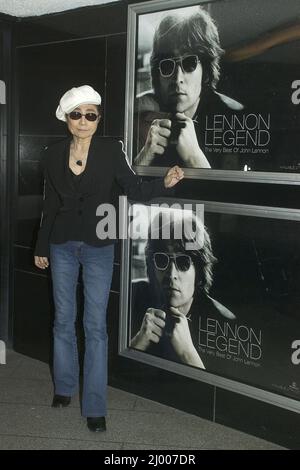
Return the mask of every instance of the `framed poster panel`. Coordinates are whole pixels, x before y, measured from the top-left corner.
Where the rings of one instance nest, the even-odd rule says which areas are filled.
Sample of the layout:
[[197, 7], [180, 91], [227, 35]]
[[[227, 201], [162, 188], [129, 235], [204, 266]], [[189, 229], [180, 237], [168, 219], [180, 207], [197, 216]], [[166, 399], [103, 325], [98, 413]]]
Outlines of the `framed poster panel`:
[[300, 297], [300, 212], [294, 210], [220, 203], [182, 200], [174, 205], [171, 201], [161, 199], [154, 205], [133, 204], [129, 208], [131, 217], [128, 232], [130, 236], [124, 243], [125, 259], [123, 265], [121, 292], [121, 319], [119, 352], [126, 357], [237, 392], [296, 411], [300, 412]]
[[163, 175], [167, 167], [177, 164], [185, 168], [185, 176], [192, 178], [295, 184], [300, 182], [299, 128], [300, 78], [299, 72], [300, 42], [300, 4], [298, 0], [213, 0], [209, 1], [193, 0], [157, 0], [128, 6], [128, 31], [125, 141], [129, 157], [140, 175]]

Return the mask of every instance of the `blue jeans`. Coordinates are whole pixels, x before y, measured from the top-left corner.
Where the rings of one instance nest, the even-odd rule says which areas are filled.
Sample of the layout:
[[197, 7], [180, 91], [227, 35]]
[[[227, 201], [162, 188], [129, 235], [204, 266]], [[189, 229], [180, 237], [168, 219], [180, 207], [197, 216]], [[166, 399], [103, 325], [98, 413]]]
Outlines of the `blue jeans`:
[[107, 370], [107, 341], [106, 312], [113, 270], [114, 245], [109, 245], [102, 247], [94, 247], [80, 241], [69, 241], [64, 244], [50, 244], [50, 263], [52, 276], [55, 310], [54, 331], [54, 355], [53, 366], [55, 393], [66, 396], [72, 396], [78, 392], [79, 378], [79, 368], [77, 344], [75, 325], [77, 313], [76, 292], [80, 264], [82, 267], [82, 275], [84, 290], [84, 314], [83, 321], [85, 337], [85, 348], [83, 378], [82, 415], [87, 417], [106, 416]]

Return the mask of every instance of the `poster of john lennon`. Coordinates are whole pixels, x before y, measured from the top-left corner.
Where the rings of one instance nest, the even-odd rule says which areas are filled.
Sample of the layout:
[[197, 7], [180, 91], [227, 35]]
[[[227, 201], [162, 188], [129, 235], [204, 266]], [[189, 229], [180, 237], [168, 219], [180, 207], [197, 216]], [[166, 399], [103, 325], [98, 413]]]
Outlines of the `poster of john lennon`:
[[300, 0], [245, 0], [213, 1], [204, 3], [184, 0], [181, 7], [172, 7], [172, 1], [161, 2], [161, 11], [149, 12], [150, 1], [145, 6], [145, 12], [136, 14], [136, 31], [135, 58], [129, 59], [130, 67], [135, 63], [135, 83], [133, 124], [132, 161], [134, 165], [162, 167], [169, 167], [176, 164], [187, 168], [292, 173], [297, 173], [300, 169], [299, 145], [300, 141], [300, 67]]
[[133, 218], [131, 238], [130, 297], [129, 332], [128, 347], [169, 361], [166, 368], [170, 368], [170, 361], [198, 369], [300, 400], [300, 221], [264, 217], [265, 211], [258, 209], [256, 216], [230, 214], [227, 207], [226, 213], [204, 210], [204, 214], [186, 207], [163, 208], [136, 204], [131, 207]]

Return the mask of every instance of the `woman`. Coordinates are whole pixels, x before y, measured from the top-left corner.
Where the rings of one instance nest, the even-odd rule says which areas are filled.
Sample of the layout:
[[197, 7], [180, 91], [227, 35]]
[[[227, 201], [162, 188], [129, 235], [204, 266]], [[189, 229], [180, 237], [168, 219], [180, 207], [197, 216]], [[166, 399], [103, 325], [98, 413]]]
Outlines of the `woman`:
[[165, 193], [183, 178], [183, 171], [178, 167], [171, 168], [163, 179], [142, 183], [129, 166], [124, 153], [122, 143], [112, 139], [101, 139], [94, 136], [101, 118], [100, 109], [101, 97], [91, 86], [84, 85], [67, 91], [62, 97], [56, 112], [56, 117], [60, 120], [65, 121], [71, 134], [71, 138], [58, 143], [45, 151], [44, 166], [45, 180], [44, 203], [42, 218], [35, 251], [35, 265], [41, 269], [47, 269], [50, 260], [55, 308], [54, 335], [54, 356], [53, 367], [55, 391], [52, 407], [69, 406], [72, 397], [78, 390], [79, 368], [75, 329], [76, 313], [76, 289], [79, 269], [81, 265], [85, 299], [84, 310], [85, 349], [83, 383], [82, 413], [87, 419], [88, 428], [93, 432], [105, 431], [107, 368], [107, 348], [106, 311], [113, 269], [114, 238], [97, 237], [96, 229], [99, 219], [97, 210], [101, 204], [114, 203], [118, 184], [130, 198], [136, 200], [146, 200]]

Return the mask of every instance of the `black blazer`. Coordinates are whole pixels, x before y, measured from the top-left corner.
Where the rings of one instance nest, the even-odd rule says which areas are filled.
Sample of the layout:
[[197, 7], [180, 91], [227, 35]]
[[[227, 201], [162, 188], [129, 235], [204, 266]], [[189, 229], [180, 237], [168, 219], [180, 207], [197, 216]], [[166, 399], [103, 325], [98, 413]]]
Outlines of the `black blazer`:
[[94, 246], [101, 246], [113, 243], [116, 239], [107, 239], [101, 240], [97, 237], [96, 230], [97, 225], [101, 218], [96, 213], [98, 206], [103, 203], [118, 204], [118, 197], [121, 188], [130, 199], [137, 201], [146, 201], [154, 197], [173, 194], [170, 189], [166, 189], [162, 178], [147, 182], [142, 182], [140, 177], [136, 175], [130, 167], [123, 149], [123, 143], [111, 138], [93, 137], [90, 145], [86, 167], [77, 185], [69, 168], [69, 155], [70, 137], [46, 149], [43, 158], [45, 180], [44, 185], [44, 199], [42, 217], [35, 250], [35, 255], [49, 257], [49, 243], [61, 243], [71, 240], [79, 240]]

